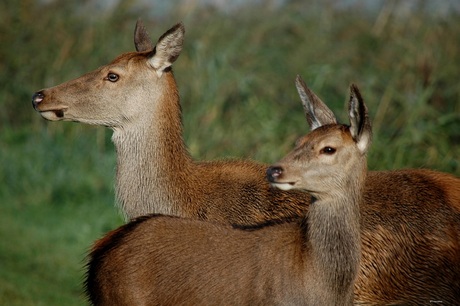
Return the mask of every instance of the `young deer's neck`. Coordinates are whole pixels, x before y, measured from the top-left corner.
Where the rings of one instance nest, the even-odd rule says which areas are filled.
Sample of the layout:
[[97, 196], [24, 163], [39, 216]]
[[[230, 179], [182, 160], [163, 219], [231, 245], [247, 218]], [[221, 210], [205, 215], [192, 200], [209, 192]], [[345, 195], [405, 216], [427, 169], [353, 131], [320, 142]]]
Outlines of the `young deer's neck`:
[[334, 305], [351, 305], [353, 301], [353, 293], [354, 283], [359, 267], [361, 241], [360, 236], [360, 215], [359, 208], [362, 197], [366, 167], [360, 169], [354, 168], [357, 173], [351, 176], [349, 180], [341, 181], [340, 186], [335, 186], [334, 193], [313, 199], [309, 209], [308, 222], [308, 233], [312, 256], [319, 283], [325, 291], [325, 301], [331, 299], [325, 304]]
[[182, 124], [179, 97], [174, 79], [171, 73], [167, 73], [159, 80], [165, 83], [160, 92], [156, 91], [146, 94], [145, 99], [148, 104], [139, 117], [119, 129], [114, 129], [113, 141], [117, 151], [117, 163], [116, 187], [118, 203], [129, 219], [150, 213], [158, 213], [172, 215], [180, 214], [179, 209], [180, 196], [186, 196], [187, 188], [187, 174], [192, 161], [185, 147], [182, 134]]

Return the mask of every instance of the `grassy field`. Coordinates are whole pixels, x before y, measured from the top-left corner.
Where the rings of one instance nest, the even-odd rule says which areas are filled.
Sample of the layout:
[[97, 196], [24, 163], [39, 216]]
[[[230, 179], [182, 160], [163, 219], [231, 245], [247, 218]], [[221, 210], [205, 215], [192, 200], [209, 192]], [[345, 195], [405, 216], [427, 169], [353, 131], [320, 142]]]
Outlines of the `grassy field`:
[[54, 123], [43, 120], [31, 107], [31, 94], [41, 88], [56, 85], [107, 63], [120, 53], [133, 50], [132, 35], [136, 18], [142, 17], [154, 41], [176, 21], [184, 21], [187, 31], [184, 49], [174, 67], [182, 98], [185, 138], [192, 155], [198, 159], [245, 157], [270, 163], [276, 161], [291, 149], [296, 138], [308, 131], [294, 83], [296, 74], [300, 74], [313, 90], [343, 119], [349, 84], [353, 82], [359, 86], [370, 111], [375, 135], [369, 158], [369, 168], [374, 170], [413, 167], [431, 168], [460, 175], [460, 46], [460, 15], [453, 13], [441, 16], [425, 13], [424, 9], [414, 10], [409, 14], [399, 14], [396, 6], [369, 13], [357, 7], [339, 10], [315, 1], [305, 4], [295, 1], [280, 8], [264, 5], [235, 12], [223, 12], [212, 8], [180, 7], [167, 14], [149, 14], [134, 1], [122, 1], [114, 10], [103, 13], [84, 10], [89, 2], [73, 1], [40, 5], [35, 1], [5, 0], [0, 5], [0, 305], [85, 305], [81, 287], [86, 253], [95, 239], [123, 222], [114, 205], [114, 173], [116, 157], [110, 140], [111, 131], [101, 127], [90, 127], [75, 123]]

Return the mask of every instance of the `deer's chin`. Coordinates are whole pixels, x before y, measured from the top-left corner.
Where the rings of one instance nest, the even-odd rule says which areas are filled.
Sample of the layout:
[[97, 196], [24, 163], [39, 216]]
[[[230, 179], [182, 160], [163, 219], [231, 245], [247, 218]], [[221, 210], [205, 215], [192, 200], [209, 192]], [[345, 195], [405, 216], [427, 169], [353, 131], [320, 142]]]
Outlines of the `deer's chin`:
[[54, 121], [64, 120], [64, 110], [50, 110], [46, 111], [40, 111], [40, 115], [45, 119], [47, 120]]
[[271, 185], [275, 187], [284, 191], [286, 191], [290, 190], [294, 188], [294, 184], [293, 182], [290, 182], [286, 183], [271, 183]]

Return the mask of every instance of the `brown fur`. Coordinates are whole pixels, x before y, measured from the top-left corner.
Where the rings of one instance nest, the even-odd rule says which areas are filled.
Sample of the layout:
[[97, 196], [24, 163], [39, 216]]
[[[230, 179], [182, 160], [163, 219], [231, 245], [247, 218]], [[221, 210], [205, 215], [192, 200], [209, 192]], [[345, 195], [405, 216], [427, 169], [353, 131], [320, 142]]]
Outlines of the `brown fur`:
[[[366, 234], [362, 234], [363, 250], [369, 250], [363, 253], [362, 266], [355, 293], [363, 301], [375, 300], [388, 303], [398, 300], [415, 305], [427, 304], [431, 301], [441, 301], [445, 304], [451, 305], [460, 301], [460, 216], [457, 199], [460, 194], [460, 180], [452, 176], [428, 170], [400, 170], [396, 171], [379, 172], [368, 176], [364, 198], [363, 212], [363, 221], [363, 230]], [[378, 201], [374, 201], [374, 193], [380, 196]], [[378, 264], [371, 264], [375, 259]]]
[[[131, 218], [150, 213], [166, 213], [179, 216], [243, 225], [263, 223], [267, 220], [283, 220], [302, 215], [310, 203], [301, 192], [286, 192], [270, 188], [264, 176], [267, 165], [254, 162], [241, 160], [204, 162], [193, 161], [187, 152], [182, 136], [181, 116], [178, 91], [172, 72], [165, 71], [160, 79], [148, 70], [145, 64], [152, 52], [147, 51], [123, 54], [110, 64], [80, 78], [39, 92], [45, 97], [41, 100], [37, 94], [33, 101], [35, 109], [51, 120], [70, 120], [108, 126], [114, 129], [114, 142], [118, 152], [117, 197], [122, 210]], [[369, 172], [361, 211], [362, 223], [363, 258], [355, 292], [359, 301], [403, 301], [407, 303], [422, 304], [434, 300], [454, 303], [460, 299], [460, 271], [459, 240], [457, 235], [460, 231], [460, 179], [448, 174], [425, 170], [399, 170], [401, 171]], [[117, 109], [135, 103], [148, 104], [139, 111], [154, 118], [140, 124], [138, 129], [145, 130], [144, 134], [127, 131], [125, 125], [135, 122], [138, 114], [125, 111], [108, 118]], [[123, 77], [116, 83], [112, 84], [102, 80], [109, 70], [115, 70]], [[109, 87], [107, 102], [100, 103], [105, 87]], [[139, 156], [138, 163], [131, 163], [134, 154]], [[121, 86], [121, 91], [114, 90], [115, 86]], [[112, 105], [120, 100], [121, 106]], [[149, 99], [142, 97], [148, 93]]]
[[[294, 163], [290, 154], [275, 169], [282, 169], [291, 163], [306, 173], [295, 188], [311, 190], [315, 200], [305, 216], [294, 221], [243, 229], [201, 221], [163, 216], [142, 217], [115, 231], [96, 243], [91, 254], [86, 286], [92, 302], [96, 305], [259, 305], [351, 305], [353, 301], [353, 285], [359, 268], [360, 248], [359, 208], [366, 174], [366, 155], [368, 140], [364, 152], [356, 149], [355, 141], [348, 135], [348, 129], [329, 125], [315, 130], [303, 140], [307, 143], [317, 145], [314, 150], [308, 150]], [[324, 154], [320, 148], [341, 143], [334, 154]], [[325, 175], [318, 171], [314, 171], [324, 166], [339, 170]], [[283, 177], [296, 177], [296, 173], [291, 174], [291, 167], [283, 172]], [[267, 172], [271, 182], [277, 183], [279, 178]], [[370, 133], [369, 128], [361, 133]]]
[[[151, 217], [141, 217], [117, 230], [106, 239], [95, 245], [87, 278], [88, 292], [94, 305], [233, 305], [266, 305], [291, 301], [296, 304], [305, 301], [304, 289], [294, 285], [301, 277], [296, 265], [302, 263], [300, 244], [302, 236], [296, 223], [277, 224], [278, 231], [270, 231], [270, 226], [254, 231], [237, 229], [209, 222], [156, 215]], [[293, 285], [280, 293], [278, 281]], [[269, 248], [270, 245], [282, 246], [280, 251]], [[251, 287], [251, 297], [243, 293]], [[278, 272], [278, 277], [272, 277], [274, 269]], [[225, 286], [221, 286], [221, 279], [225, 279]], [[295, 269], [290, 265], [291, 261], [295, 263]], [[217, 281], [213, 275], [218, 275]], [[273, 300], [276, 295], [279, 300]], [[242, 241], [248, 243], [243, 246]]]

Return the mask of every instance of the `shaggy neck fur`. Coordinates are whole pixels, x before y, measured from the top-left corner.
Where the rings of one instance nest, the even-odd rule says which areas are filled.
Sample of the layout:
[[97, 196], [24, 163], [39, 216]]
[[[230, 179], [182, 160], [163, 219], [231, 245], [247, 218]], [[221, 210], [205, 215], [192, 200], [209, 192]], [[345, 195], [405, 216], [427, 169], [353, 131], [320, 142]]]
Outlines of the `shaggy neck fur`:
[[[177, 198], [183, 198], [187, 190], [187, 181], [183, 179], [188, 177], [191, 158], [186, 149], [182, 136], [182, 125], [179, 98], [174, 78], [171, 71], [163, 75], [159, 82], [166, 82], [170, 84], [160, 85], [150, 91], [151, 102], [140, 114], [141, 118], [130, 121], [128, 117], [122, 128], [115, 128], [112, 139], [117, 151], [117, 197], [118, 203], [125, 212], [128, 219], [154, 212], [167, 215], [176, 214], [180, 207]], [[157, 88], [162, 89], [159, 93]]]

